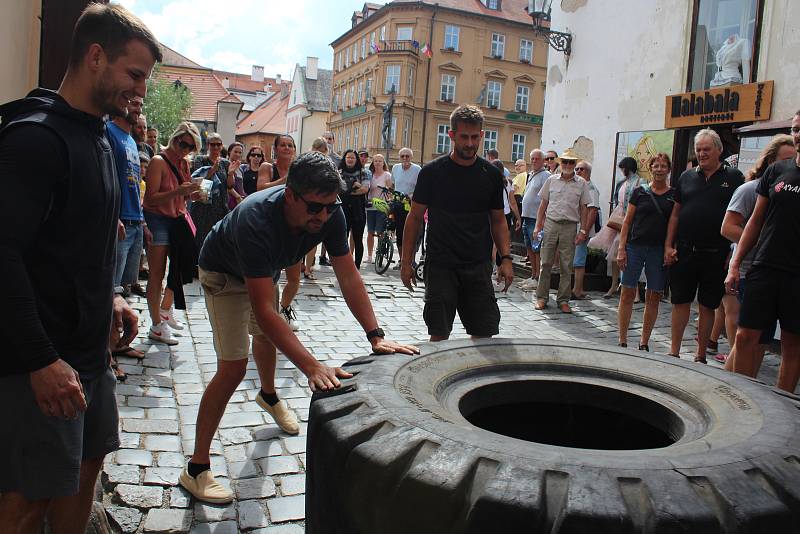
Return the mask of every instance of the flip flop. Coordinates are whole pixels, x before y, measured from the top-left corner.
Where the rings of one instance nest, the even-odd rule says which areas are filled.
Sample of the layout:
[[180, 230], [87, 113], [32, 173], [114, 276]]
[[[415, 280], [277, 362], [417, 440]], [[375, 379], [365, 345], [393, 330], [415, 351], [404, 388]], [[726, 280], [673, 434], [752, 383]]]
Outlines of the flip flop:
[[142, 352], [129, 346], [127, 347], [119, 348], [111, 352], [114, 358], [121, 356], [130, 357], [138, 359], [144, 359], [146, 354]]
[[117, 381], [120, 382], [124, 382], [127, 380], [128, 376], [123, 370], [119, 369], [118, 363], [112, 360], [111, 367]]

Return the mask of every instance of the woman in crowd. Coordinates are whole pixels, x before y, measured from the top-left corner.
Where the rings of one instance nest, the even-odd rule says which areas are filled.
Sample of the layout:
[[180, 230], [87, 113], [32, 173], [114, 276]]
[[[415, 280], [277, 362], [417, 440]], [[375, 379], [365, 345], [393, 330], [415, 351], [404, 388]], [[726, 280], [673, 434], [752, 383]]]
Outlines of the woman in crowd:
[[367, 249], [368, 257], [367, 262], [372, 264], [373, 260], [374, 241], [376, 236], [384, 231], [387, 219], [385, 214], [375, 209], [372, 205], [372, 199], [381, 197], [383, 193], [381, 187], [390, 189], [393, 188], [392, 176], [388, 169], [385, 158], [382, 154], [375, 154], [370, 165], [369, 169], [372, 174], [372, 178], [369, 191], [367, 195]]
[[[510, 235], [521, 228], [521, 219], [514, 196], [514, 186], [513, 179], [505, 173], [506, 169], [501, 160], [495, 159], [490, 163], [498, 169], [503, 177], [503, 181], [505, 192], [503, 196], [504, 202], [504, 213], [507, 223], [509, 229]], [[493, 245], [492, 257], [495, 259], [495, 262], [498, 266], [500, 261], [496, 246]]]
[[[291, 163], [296, 158], [296, 147], [293, 137], [287, 134], [276, 136], [273, 146], [274, 163], [264, 162], [259, 169], [257, 186], [258, 190], [268, 189], [274, 187], [285, 185]], [[286, 277], [286, 283], [280, 296], [280, 312], [293, 330], [297, 331], [299, 327], [296, 318], [292, 305], [293, 300], [299, 290], [301, 270], [303, 266], [303, 260], [284, 270]]]
[[356, 267], [360, 268], [364, 250], [363, 234], [366, 223], [366, 195], [369, 190], [369, 185], [366, 181], [366, 177], [360, 160], [355, 150], [347, 148], [340, 163], [340, 173], [345, 184], [345, 188], [342, 194], [342, 207], [347, 221], [347, 232], [351, 239]]
[[627, 348], [627, 336], [635, 294], [638, 293], [638, 282], [643, 270], [646, 274], [647, 283], [646, 300], [641, 337], [639, 343], [639, 350], [649, 351], [649, 339], [657, 317], [659, 305], [667, 280], [667, 270], [663, 263], [664, 246], [669, 218], [674, 205], [673, 192], [668, 183], [668, 177], [671, 166], [670, 158], [665, 153], [659, 153], [649, 161], [649, 169], [653, 179], [652, 184], [643, 184], [633, 188], [627, 200], [627, 210], [620, 234], [616, 262], [622, 271], [622, 291], [618, 310], [619, 346]]
[[[229, 162], [228, 179], [228, 209], [231, 210], [246, 197], [243, 186], [243, 173], [247, 166], [241, 162], [244, 149], [244, 145], [239, 142], [234, 142], [229, 145], [227, 150]], [[229, 185], [232, 179], [234, 184]]]
[[185, 216], [187, 209], [186, 203], [189, 198], [197, 199], [200, 186], [191, 181], [187, 156], [196, 151], [201, 142], [199, 132], [194, 124], [187, 122], [182, 122], [171, 137], [167, 147], [152, 158], [146, 175], [147, 187], [143, 205], [145, 220], [152, 235], [152, 240], [147, 250], [149, 269], [147, 288], [147, 301], [152, 323], [148, 337], [171, 345], [179, 343], [171, 334], [171, 329], [182, 330], [184, 325], [175, 320], [172, 310], [173, 294], [170, 289], [166, 289], [162, 300], [161, 293], [169, 247], [169, 235], [171, 226], [176, 218]]
[[242, 186], [245, 196], [256, 192], [258, 179], [259, 168], [264, 161], [264, 156], [263, 149], [259, 146], [252, 146], [249, 150], [246, 157], [246, 161], [242, 168]]
[[[797, 155], [792, 136], [781, 134], [774, 137], [763, 150], [755, 165], [746, 175], [746, 182], [735, 191], [727, 209], [723, 222], [721, 233], [734, 244], [738, 243], [744, 228], [753, 213], [758, 195], [757, 190], [758, 182], [768, 167], [775, 162], [793, 158]], [[754, 250], [741, 263], [739, 271], [740, 277], [736, 295], [725, 295], [736, 299], [736, 306], [729, 304], [730, 300], [723, 299], [726, 331], [730, 345], [734, 341], [738, 324], [738, 313], [744, 294], [745, 278], [753, 260]], [[762, 333], [756, 356], [756, 375], [760, 366], [766, 349], [773, 340], [777, 324]], [[727, 356], [718, 354], [714, 357], [719, 361], [724, 361], [726, 369], [732, 371], [735, 358], [735, 344]]]
[[228, 173], [230, 165], [229, 161], [222, 157], [223, 143], [221, 136], [217, 133], [213, 132], [207, 135], [207, 146], [208, 150], [206, 155], [199, 155], [195, 157], [192, 166], [192, 178], [204, 178], [212, 181], [211, 191], [207, 200], [202, 202], [192, 202], [189, 208], [191, 216], [196, 228], [195, 241], [199, 252], [207, 235], [213, 226], [228, 213], [228, 188], [234, 186], [234, 177]]

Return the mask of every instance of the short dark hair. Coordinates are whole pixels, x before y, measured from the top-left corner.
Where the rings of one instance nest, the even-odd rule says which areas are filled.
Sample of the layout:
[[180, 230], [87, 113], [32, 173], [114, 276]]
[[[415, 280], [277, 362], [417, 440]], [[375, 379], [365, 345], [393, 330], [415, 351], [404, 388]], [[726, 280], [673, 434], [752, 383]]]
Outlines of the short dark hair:
[[482, 128], [484, 120], [483, 112], [476, 106], [469, 104], [465, 105], [461, 105], [452, 112], [450, 116], [450, 126], [452, 130], [457, 130], [459, 123], [474, 125], [476, 125]]
[[619, 162], [618, 167], [621, 169], [629, 171], [631, 173], [636, 173], [638, 169], [637, 163], [635, 159], [631, 157], [625, 157]]
[[296, 144], [294, 139], [291, 135], [287, 134], [281, 134], [277, 136], [276, 136], [274, 141], [273, 144], [273, 148], [276, 150], [280, 142], [280, 139], [284, 138], [288, 138], [292, 141], [292, 145], [296, 148]]
[[74, 27], [70, 51], [69, 66], [74, 67], [78, 66], [92, 44], [96, 43], [101, 46], [111, 62], [123, 54], [128, 43], [133, 40], [138, 40], [147, 46], [156, 62], [161, 62], [163, 58], [157, 39], [141, 20], [121, 5], [111, 4], [91, 3], [85, 8]]
[[330, 159], [320, 152], [312, 151], [303, 154], [294, 160], [290, 165], [287, 180], [287, 187], [299, 194], [315, 193], [326, 194], [334, 192], [341, 192], [344, 188], [344, 184], [339, 174]]
[[658, 160], [660, 160], [666, 163], [667, 167], [671, 168], [672, 164], [669, 155], [663, 152], [659, 152], [651, 158], [648, 164], [648, 168], [652, 168], [653, 164]]
[[496, 159], [500, 158], [499, 157], [499, 152], [495, 149], [488, 149], [486, 153], [487, 157], [492, 157]]
[[[341, 159], [339, 165], [340, 170], [349, 172], [362, 170], [363, 166], [361, 162], [357, 152], [353, 149], [348, 149], [341, 155]], [[347, 154], [352, 152], [356, 157], [356, 161], [355, 165], [352, 170], [347, 167], [346, 162], [346, 158]]]
[[242, 150], [244, 150], [244, 146], [241, 142], [235, 141], [234, 140], [227, 148], [227, 150], [229, 154], [236, 146], [238, 146], [242, 148]]

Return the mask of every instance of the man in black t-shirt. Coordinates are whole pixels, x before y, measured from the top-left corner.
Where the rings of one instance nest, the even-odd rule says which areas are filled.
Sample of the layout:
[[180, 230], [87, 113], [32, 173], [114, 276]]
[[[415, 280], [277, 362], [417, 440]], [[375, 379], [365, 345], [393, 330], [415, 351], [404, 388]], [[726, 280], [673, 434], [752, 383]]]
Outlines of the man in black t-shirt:
[[745, 291], [735, 343], [736, 355], [734, 362], [734, 372], [754, 377], [758, 369], [756, 350], [762, 331], [779, 319], [781, 327], [781, 364], [776, 387], [793, 393], [800, 377], [800, 316], [797, 312], [797, 306], [800, 301], [800, 256], [797, 252], [797, 245], [800, 241], [800, 110], [794, 115], [791, 125], [791, 132], [797, 154], [795, 158], [774, 163], [764, 173], [757, 188], [758, 196], [753, 213], [744, 230], [729, 268], [725, 284], [728, 291], [735, 292], [739, 279], [739, 266], [757, 242], [757, 247], [751, 268], [747, 273]]
[[744, 180], [741, 172], [726, 165], [720, 159], [723, 148], [719, 135], [711, 129], [702, 129], [695, 135], [694, 146], [699, 166], [683, 172], [674, 184], [674, 207], [669, 220], [664, 255], [664, 263], [671, 266], [670, 275], [671, 301], [673, 305], [670, 355], [679, 356], [682, 338], [689, 319], [691, 303], [697, 298], [699, 306], [698, 343], [695, 362], [706, 363], [706, 350], [714, 319], [714, 311], [718, 308], [724, 293], [725, 264], [730, 248], [730, 242], [720, 234], [721, 225], [733, 192]]
[[4, 189], [0, 201], [0, 271], [4, 278], [0, 293], [0, 343], [3, 348], [0, 382], [0, 532], [39, 532], [46, 513], [51, 532], [84, 532], [92, 501], [95, 483], [106, 454], [119, 448], [115, 379], [109, 365], [108, 343], [127, 345], [136, 336], [138, 318], [121, 297], [112, 294], [120, 200], [119, 183], [103, 119], [104, 115], [126, 116], [130, 100], [146, 94], [146, 81], [161, 54], [157, 40], [141, 21], [119, 5], [89, 4], [75, 25], [66, 74], [57, 92], [37, 88], [25, 98], [0, 107], [3, 122], [0, 134], [0, 180]]
[[505, 292], [513, 280], [508, 226], [505, 219], [503, 196], [505, 192], [502, 175], [496, 168], [477, 155], [483, 136], [483, 115], [478, 107], [463, 104], [451, 114], [449, 136], [453, 144], [452, 152], [425, 165], [419, 174], [411, 209], [406, 222], [401, 270], [401, 280], [411, 290], [415, 283], [412, 267], [414, 244], [420, 231], [424, 213], [428, 210], [428, 225], [425, 279], [425, 305], [423, 314], [432, 342], [449, 339], [456, 310], [468, 334], [474, 337], [490, 337], [498, 333], [500, 316], [491, 279], [491, 258], [493, 241], [502, 257], [497, 279], [505, 281]]

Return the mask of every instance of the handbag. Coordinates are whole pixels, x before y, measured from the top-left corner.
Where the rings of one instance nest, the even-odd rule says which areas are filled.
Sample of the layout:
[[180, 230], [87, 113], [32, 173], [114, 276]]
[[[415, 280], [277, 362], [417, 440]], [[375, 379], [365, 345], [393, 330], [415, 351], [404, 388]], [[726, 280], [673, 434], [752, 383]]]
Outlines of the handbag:
[[607, 226], [618, 232], [621, 231], [622, 225], [624, 221], [624, 215], [620, 211], [614, 210], [609, 217], [608, 222], [607, 220], [606, 226]]

